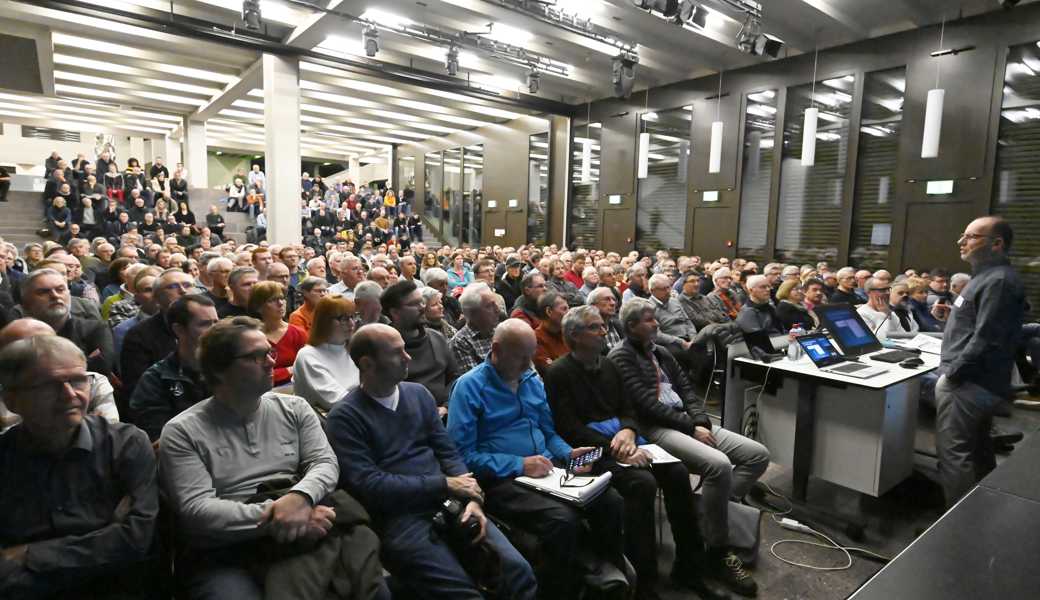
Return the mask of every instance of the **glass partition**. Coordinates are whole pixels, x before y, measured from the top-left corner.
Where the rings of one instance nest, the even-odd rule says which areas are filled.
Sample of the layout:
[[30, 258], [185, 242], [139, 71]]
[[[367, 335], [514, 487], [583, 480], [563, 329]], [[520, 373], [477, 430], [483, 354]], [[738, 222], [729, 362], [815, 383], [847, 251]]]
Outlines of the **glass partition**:
[[864, 95], [860, 130], [854, 198], [850, 254], [850, 263], [860, 268], [875, 270], [887, 267], [892, 224], [893, 178], [897, 168], [900, 133], [902, 128], [903, 106], [906, 81], [906, 68], [894, 69], [866, 74], [864, 85]]
[[640, 116], [641, 132], [649, 134], [649, 144], [647, 178], [638, 180], [637, 195], [636, 247], [641, 253], [651, 254], [660, 249], [683, 250], [686, 242], [687, 191], [688, 161], [690, 154], [691, 122], [692, 106], [662, 111], [646, 113]]
[[442, 157], [440, 152], [425, 153], [424, 160], [425, 204], [424, 213], [431, 228], [437, 232], [441, 231], [441, 206], [443, 175]]
[[461, 147], [443, 151], [444, 175], [443, 195], [441, 200], [442, 214], [442, 226], [441, 230], [442, 236], [447, 243], [454, 246], [459, 244], [459, 231], [461, 223], [462, 195], [462, 152]]
[[472, 145], [464, 147], [463, 154], [463, 177], [462, 242], [476, 246], [481, 243], [483, 200], [484, 145]]
[[[849, 116], [852, 102], [855, 79], [851, 74], [789, 88], [785, 108], [781, 177], [775, 258], [784, 262], [799, 263], [826, 261], [833, 263], [837, 259], [842, 229], [842, 203], [847, 169]], [[819, 108], [814, 166], [803, 166], [801, 161], [804, 114], [809, 107]]]
[[1031, 310], [1030, 318], [1035, 319], [1040, 312], [1040, 49], [1036, 44], [1030, 43], [1008, 49], [999, 128], [993, 189], [992, 212], [1005, 218], [1014, 229], [1014, 242], [1010, 259], [1022, 276]]
[[529, 136], [528, 189], [527, 242], [533, 244], [543, 245], [547, 243], [547, 216], [549, 192], [549, 133], [545, 132]]
[[600, 173], [601, 139], [601, 124], [597, 123], [575, 124], [572, 130], [571, 147], [572, 151], [570, 175], [571, 195], [568, 219], [568, 240], [571, 247], [591, 249], [600, 247], [600, 232], [598, 206]]
[[767, 260], [766, 254], [768, 239], [767, 230], [775, 144], [777, 101], [777, 93], [774, 89], [747, 94], [744, 124], [744, 135], [742, 159], [741, 192], [737, 252], [738, 256], [761, 263]]

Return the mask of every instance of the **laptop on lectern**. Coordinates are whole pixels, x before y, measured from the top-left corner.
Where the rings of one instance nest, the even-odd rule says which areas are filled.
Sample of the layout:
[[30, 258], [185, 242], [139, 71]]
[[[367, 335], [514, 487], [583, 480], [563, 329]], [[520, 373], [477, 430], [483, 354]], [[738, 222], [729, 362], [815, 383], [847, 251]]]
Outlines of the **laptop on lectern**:
[[838, 347], [845, 356], [855, 357], [881, 350], [883, 346], [869, 326], [864, 321], [853, 305], [840, 303], [838, 304], [827, 304], [815, 307], [814, 311], [820, 319], [822, 324], [828, 330]]
[[825, 372], [858, 378], [869, 378], [886, 372], [886, 369], [857, 362], [851, 362], [839, 354], [825, 334], [809, 334], [797, 337], [797, 341], [804, 350], [816, 367]]

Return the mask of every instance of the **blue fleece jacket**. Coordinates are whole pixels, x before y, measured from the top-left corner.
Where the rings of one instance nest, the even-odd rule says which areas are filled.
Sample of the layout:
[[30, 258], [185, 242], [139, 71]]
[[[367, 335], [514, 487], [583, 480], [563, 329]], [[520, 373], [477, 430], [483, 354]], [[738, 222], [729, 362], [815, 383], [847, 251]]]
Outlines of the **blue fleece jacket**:
[[522, 375], [516, 393], [507, 387], [491, 363], [486, 360], [457, 380], [449, 402], [448, 431], [470, 470], [479, 478], [510, 478], [523, 474], [523, 457], [541, 454], [551, 460], [567, 461], [572, 449], [556, 432], [542, 381], [532, 368]]

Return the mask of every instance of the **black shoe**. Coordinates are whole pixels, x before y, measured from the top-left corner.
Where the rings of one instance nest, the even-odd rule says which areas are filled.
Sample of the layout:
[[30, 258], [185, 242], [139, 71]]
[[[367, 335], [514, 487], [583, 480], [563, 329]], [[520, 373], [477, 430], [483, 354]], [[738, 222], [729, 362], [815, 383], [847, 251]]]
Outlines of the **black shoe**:
[[757, 593], [757, 584], [750, 574], [744, 568], [742, 562], [732, 551], [727, 550], [722, 552], [709, 552], [709, 557], [707, 574], [727, 587], [731, 591], [746, 597], [755, 597]]
[[1021, 431], [1012, 431], [993, 426], [990, 431], [990, 436], [993, 442], [994, 446], [1000, 447], [1011, 446], [1019, 442], [1023, 439], [1024, 435]]
[[704, 600], [731, 600], [730, 594], [720, 585], [702, 577], [702, 574], [697, 570], [673, 568], [671, 575], [672, 584], [677, 587], [691, 590], [697, 593], [700, 598]]

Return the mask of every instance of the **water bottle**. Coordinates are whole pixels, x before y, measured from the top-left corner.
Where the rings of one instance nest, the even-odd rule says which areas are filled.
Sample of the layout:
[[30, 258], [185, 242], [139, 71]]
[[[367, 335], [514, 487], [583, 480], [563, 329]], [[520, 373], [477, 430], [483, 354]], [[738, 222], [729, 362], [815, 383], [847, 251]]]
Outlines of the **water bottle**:
[[[788, 359], [792, 361], [799, 360], [803, 355], [802, 349], [799, 343], [793, 339], [791, 339], [788, 345], [787, 351]], [[806, 332], [799, 323], [790, 329], [789, 333], [792, 338], [796, 338], [798, 336], [805, 335]]]

